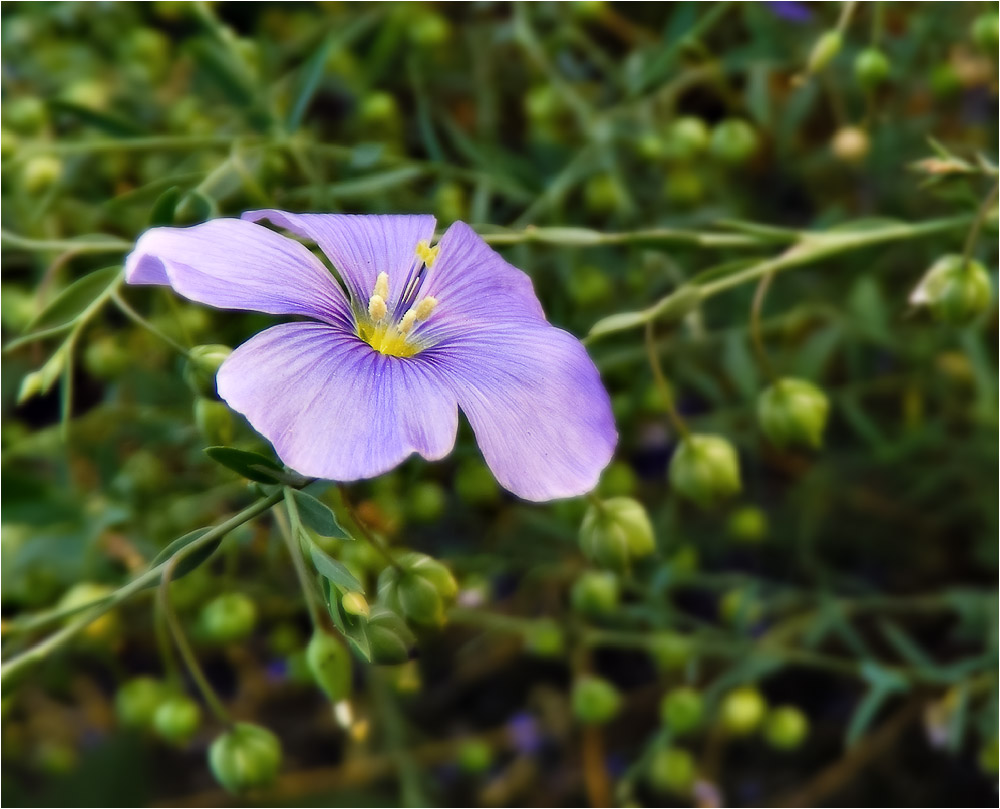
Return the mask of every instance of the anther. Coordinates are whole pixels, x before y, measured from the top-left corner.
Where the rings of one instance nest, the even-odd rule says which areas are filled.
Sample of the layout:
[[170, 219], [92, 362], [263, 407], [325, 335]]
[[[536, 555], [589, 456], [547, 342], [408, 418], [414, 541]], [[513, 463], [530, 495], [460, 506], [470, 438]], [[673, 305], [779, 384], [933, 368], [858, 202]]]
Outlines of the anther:
[[439, 245], [431, 247], [426, 240], [421, 240], [416, 247], [416, 254], [427, 267], [431, 267], [436, 259], [439, 251]]
[[374, 289], [373, 295], [382, 298], [384, 302], [389, 296], [389, 281], [387, 273], [384, 272], [380, 272], [377, 277]]
[[416, 321], [416, 315], [415, 310], [411, 309], [405, 313], [398, 325], [398, 330], [405, 335], [411, 331]]
[[368, 311], [371, 318], [374, 322], [379, 322], [387, 315], [387, 306], [383, 297], [378, 294], [373, 294], [370, 299], [368, 307]]
[[429, 317], [436, 307], [438, 302], [433, 296], [426, 296], [415, 305], [411, 311], [413, 311], [416, 319], [421, 321], [425, 320]]

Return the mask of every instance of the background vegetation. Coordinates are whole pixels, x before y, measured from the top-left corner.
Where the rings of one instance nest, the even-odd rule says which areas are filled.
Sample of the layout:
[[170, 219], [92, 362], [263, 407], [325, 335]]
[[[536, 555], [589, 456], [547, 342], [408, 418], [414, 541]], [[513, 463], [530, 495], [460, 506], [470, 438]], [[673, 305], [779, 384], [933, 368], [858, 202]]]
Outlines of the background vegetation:
[[[329, 805], [993, 805], [997, 770], [997, 308], [961, 255], [981, 261], [996, 289], [997, 5], [981, 3], [6, 3], [2, 9], [3, 441], [3, 799], [6, 805], [221, 805], [245, 802]], [[594, 499], [529, 506], [497, 489], [466, 426], [451, 457], [435, 465], [412, 460], [384, 478], [343, 488], [314, 484], [287, 509], [278, 471], [248, 482], [247, 456], [204, 453], [217, 444], [270, 455], [269, 447], [215, 398], [205, 344], [236, 345], [272, 322], [267, 316], [207, 310], [159, 289], [123, 289], [118, 269], [137, 236], [152, 224], [187, 224], [259, 207], [328, 212], [435, 212], [441, 225], [469, 220], [532, 279], [551, 322], [587, 339], [612, 397], [622, 441]], [[386, 563], [370, 540], [431, 555], [455, 572], [457, 598], [443, 575], [434, 586], [447, 623], [428, 627], [375, 582]], [[580, 536], [581, 522], [624, 496], [640, 502], [654, 526], [655, 552], [638, 556], [644, 528], [631, 526], [632, 556], [607, 570], [614, 520]], [[792, 434], [758, 419], [758, 398], [776, 376], [810, 380], [830, 401], [822, 447], [807, 446], [823, 427], [819, 393], [777, 416]], [[667, 474], [684, 430], [720, 436], [739, 451], [739, 492], [730, 458]], [[257, 741], [246, 773], [207, 751], [234, 719], [268, 728], [281, 742], [280, 770], [272, 736]], [[305, 650], [312, 634], [306, 592], [320, 627], [338, 624], [362, 651], [334, 642], [333, 668]], [[947, 254], [961, 271], [930, 291], [933, 311], [910, 300], [928, 267]], [[407, 618], [366, 621], [354, 584]], [[384, 659], [394, 643], [413, 659], [390, 666], [364, 662], [365, 648]], [[233, 798], [219, 786], [262, 787]]]

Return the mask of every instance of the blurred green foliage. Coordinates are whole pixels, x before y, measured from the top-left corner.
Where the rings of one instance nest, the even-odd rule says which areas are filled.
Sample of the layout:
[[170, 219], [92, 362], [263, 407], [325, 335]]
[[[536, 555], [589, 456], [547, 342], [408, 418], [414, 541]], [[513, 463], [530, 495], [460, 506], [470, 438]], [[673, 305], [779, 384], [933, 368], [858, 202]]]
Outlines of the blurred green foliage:
[[[253, 801], [339, 805], [719, 805], [916, 805], [992, 803], [997, 766], [997, 505], [996, 243], [997, 25], [996, 4], [612, 3], [64, 3], [5, 3], [2, 13], [3, 426], [3, 652], [5, 667], [29, 648], [38, 657], [3, 681], [3, 799], [11, 805], [222, 805], [230, 791], [268, 784]], [[211, 374], [226, 350], [273, 322], [268, 316], [202, 309], [159, 289], [120, 289], [117, 270], [134, 239], [150, 225], [188, 224], [257, 207], [328, 212], [428, 212], [473, 223], [532, 278], [551, 322], [581, 336], [606, 317], [645, 311], [696, 277], [715, 289], [660, 306], [656, 334], [609, 329], [588, 345], [610, 391], [622, 440], [594, 498], [528, 506], [499, 490], [465, 427], [453, 455], [436, 465], [412, 460], [379, 480], [288, 495], [288, 504], [225, 532], [206, 532], [247, 507], [261, 514], [283, 498], [268, 447], [215, 397]], [[741, 276], [814, 230], [893, 228], [890, 219], [916, 223], [900, 236], [814, 258], [779, 275]], [[699, 477], [692, 504], [668, 484], [668, 465], [684, 430], [727, 441], [725, 481]], [[595, 525], [614, 540], [604, 498], [637, 515], [642, 534], [628, 559], [594, 550]], [[805, 380], [811, 413], [773, 412], [758, 426], [758, 398], [779, 376]], [[351, 640], [352, 676], [312, 641], [310, 614]], [[949, 278], [927, 282], [937, 320], [911, 296], [932, 264], [949, 255]], [[138, 576], [149, 576], [94, 621], [86, 610]], [[288, 549], [324, 586], [305, 599]], [[148, 589], [172, 557], [183, 554], [168, 588]], [[420, 552], [404, 558], [420, 575], [386, 566], [396, 547]], [[77, 621], [71, 641], [45, 647], [43, 637]], [[220, 704], [202, 712], [199, 677]]]

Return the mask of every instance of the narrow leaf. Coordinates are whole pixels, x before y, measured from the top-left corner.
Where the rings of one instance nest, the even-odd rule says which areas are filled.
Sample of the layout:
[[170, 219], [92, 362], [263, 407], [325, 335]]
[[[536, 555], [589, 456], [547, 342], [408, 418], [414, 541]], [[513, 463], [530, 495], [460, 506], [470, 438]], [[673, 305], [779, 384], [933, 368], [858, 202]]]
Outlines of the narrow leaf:
[[313, 563], [318, 573], [328, 579], [335, 585], [343, 589], [364, 593], [364, 588], [362, 584], [349, 570], [344, 564], [332, 558], [316, 545], [310, 544], [310, 553]]
[[256, 453], [223, 446], [207, 447], [204, 452], [216, 462], [252, 481], [268, 484], [281, 483], [286, 477], [283, 468], [267, 457]]
[[321, 536], [343, 539], [353, 539], [339, 524], [333, 511], [326, 505], [311, 495], [299, 490], [294, 490], [292, 493], [301, 523]]
[[[188, 574], [200, 566], [212, 556], [220, 545], [223, 537], [221, 536], [214, 540], [210, 541], [184, 557], [173, 569], [171, 579], [176, 580]], [[155, 567], [173, 557], [183, 548], [200, 539], [212, 529], [209, 528], [201, 528], [186, 534], [173, 541], [160, 551], [150, 565]]]
[[118, 277], [121, 269], [118, 265], [98, 270], [76, 280], [63, 290], [28, 324], [27, 329], [33, 331], [63, 326], [71, 323], [113, 285], [118, 285]]

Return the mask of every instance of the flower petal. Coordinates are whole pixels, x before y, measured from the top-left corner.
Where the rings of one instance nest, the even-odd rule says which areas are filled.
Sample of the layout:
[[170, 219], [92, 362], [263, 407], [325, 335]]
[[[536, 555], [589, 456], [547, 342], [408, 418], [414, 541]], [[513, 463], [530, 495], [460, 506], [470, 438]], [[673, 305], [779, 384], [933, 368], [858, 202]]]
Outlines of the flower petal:
[[390, 279], [390, 297], [386, 301], [391, 311], [417, 261], [416, 247], [419, 242], [433, 240], [436, 219], [430, 215], [375, 215], [295, 214], [272, 209], [245, 212], [243, 218], [255, 222], [265, 219], [302, 237], [314, 241], [329, 258], [340, 275], [354, 300], [366, 307], [380, 272], [386, 272]]
[[380, 354], [354, 335], [321, 323], [286, 323], [267, 329], [236, 349], [222, 365], [216, 378], [219, 395], [247, 418], [254, 428], [271, 442], [282, 461], [303, 475], [342, 481], [373, 477], [393, 468], [415, 452], [430, 460], [440, 459], [452, 451], [457, 429], [456, 400], [424, 357], [399, 358]]
[[526, 500], [540, 501], [580, 495], [592, 490], [613, 454], [618, 439], [609, 400], [594, 364], [579, 341], [567, 333], [538, 320], [505, 321], [435, 345], [418, 355], [432, 360], [450, 384], [460, 406], [469, 419], [486, 460], [500, 484]]
[[544, 321], [544, 314], [528, 275], [508, 263], [464, 222], [454, 222], [440, 240], [438, 257], [429, 270], [419, 294], [433, 296], [438, 304], [426, 327], [428, 336], [473, 324], [494, 323], [507, 319], [536, 318]]
[[167, 284], [189, 299], [220, 308], [251, 310], [275, 314], [303, 315], [347, 326], [352, 322], [345, 298], [331, 273], [301, 244], [258, 225], [236, 219], [218, 219], [188, 228], [158, 227], [145, 232], [126, 261], [126, 280], [132, 284]]

